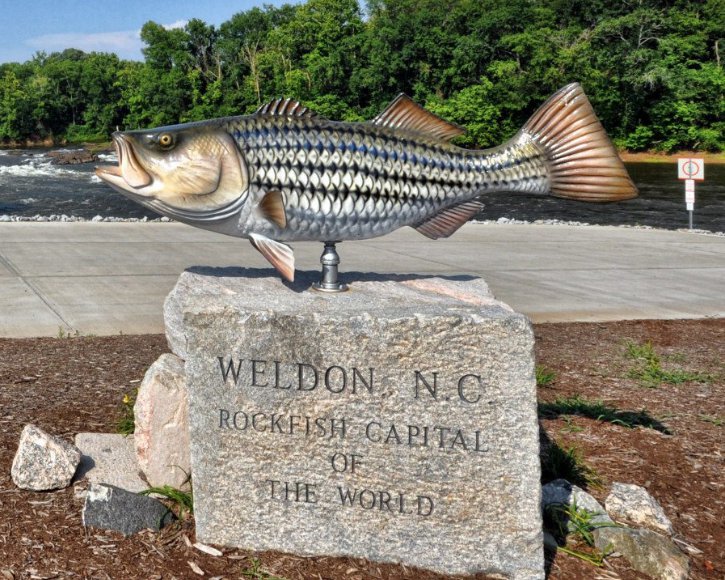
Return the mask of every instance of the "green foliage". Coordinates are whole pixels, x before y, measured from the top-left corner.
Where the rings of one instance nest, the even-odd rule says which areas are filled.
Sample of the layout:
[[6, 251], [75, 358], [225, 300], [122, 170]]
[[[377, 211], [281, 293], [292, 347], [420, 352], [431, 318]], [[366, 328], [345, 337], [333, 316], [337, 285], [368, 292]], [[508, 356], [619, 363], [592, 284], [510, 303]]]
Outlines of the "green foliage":
[[559, 479], [564, 479], [583, 488], [601, 486], [601, 480], [594, 470], [584, 462], [579, 451], [574, 447], [562, 448], [555, 442], [551, 442], [542, 452], [541, 464], [542, 472], [541, 480], [543, 484]]
[[502, 142], [506, 136], [501, 134], [501, 109], [492, 103], [493, 83], [483, 76], [478, 83], [468, 87], [458, 92], [446, 100], [435, 97], [427, 101], [426, 106], [429, 110], [441, 117], [467, 128], [466, 134], [458, 138], [457, 142], [465, 146], [482, 148], [493, 146]]
[[[545, 524], [557, 540], [558, 550], [588, 562], [598, 567], [602, 566], [607, 553], [594, 548], [595, 542], [593, 533], [595, 529], [603, 527], [618, 527], [617, 524], [597, 521], [597, 516], [601, 515], [577, 506], [575, 501], [568, 505], [554, 504], [547, 507], [544, 514]], [[570, 549], [566, 545], [568, 537], [576, 542], [583, 545], [583, 549]]]
[[666, 369], [662, 367], [661, 359], [656, 353], [650, 341], [640, 344], [629, 341], [625, 343], [625, 356], [634, 361], [634, 367], [629, 370], [628, 376], [638, 380], [647, 387], [655, 388], [663, 383], [672, 384], [678, 384], [691, 381], [709, 382], [712, 378], [705, 374], [688, 371], [680, 368]]
[[543, 365], [536, 365], [535, 370], [535, 377], [537, 386], [542, 387], [547, 387], [553, 384], [556, 379], [556, 375], [554, 371]]
[[724, 426], [725, 422], [725, 418], [705, 414], [701, 414], [697, 416], [702, 421], [710, 423], [718, 427]]
[[551, 2], [542, 0], [451, 0], [368, 0], [362, 8], [358, 0], [307, 0], [295, 5], [269, 6], [239, 12], [217, 27], [195, 18], [175, 29], [148, 21], [141, 29], [145, 62], [120, 61], [115, 55], [69, 49], [51, 54], [39, 53], [29, 62], [0, 64], [0, 142], [20, 142], [26, 139], [107, 139], [112, 131], [162, 125], [252, 112], [262, 103], [282, 95], [296, 97], [329, 118], [355, 121], [372, 118], [400, 92], [405, 92], [440, 115], [467, 128], [468, 133], [457, 142], [470, 147], [494, 146], [512, 136], [549, 95], [566, 83], [580, 80], [616, 144], [632, 150], [663, 150], [692, 149], [719, 151], [725, 149], [725, 75], [722, 64], [724, 19], [723, 0], [668, 3]]
[[254, 580], [285, 580], [285, 578], [271, 574], [263, 569], [260, 560], [256, 558], [251, 558], [251, 566], [241, 571], [242, 577]]
[[558, 398], [553, 402], [540, 402], [538, 406], [540, 416], [548, 418], [556, 418], [563, 415], [576, 415], [610, 423], [629, 428], [640, 426], [653, 429], [665, 433], [670, 432], [663, 424], [652, 417], [644, 410], [636, 412], [630, 411], [622, 411], [604, 404], [601, 400], [588, 400], [578, 395], [566, 398]]
[[625, 341], [625, 354], [627, 358], [646, 361], [653, 360], [657, 360], [659, 363], [659, 358], [655, 352], [651, 340], [641, 344], [631, 341]]
[[641, 125], [638, 125], [633, 132], [629, 133], [626, 137], [617, 140], [617, 144], [624, 149], [631, 151], [642, 151], [647, 149], [652, 142], [654, 135], [654, 131], [649, 127]]
[[76, 143], [93, 142], [95, 143], [107, 141], [107, 134], [97, 132], [86, 125], [80, 125], [70, 124], [67, 129], [65, 135], [66, 140], [70, 143]]
[[138, 393], [138, 389], [135, 389], [131, 392], [125, 394], [122, 400], [122, 415], [117, 424], [117, 432], [126, 436], [134, 434], [135, 426], [134, 406]]
[[31, 106], [30, 99], [22, 82], [13, 70], [7, 70], [0, 81], [0, 139], [11, 140], [18, 140], [23, 138], [32, 127], [29, 111]]
[[142, 495], [157, 495], [166, 499], [176, 510], [174, 513], [179, 520], [183, 520], [186, 514], [193, 514], [193, 493], [191, 490], [187, 492], [172, 487], [165, 484], [164, 486], [152, 487], [141, 492]]
[[95, 337], [96, 335], [92, 333], [83, 334], [79, 330], [75, 329], [76, 330], [67, 329], [59, 325], [58, 329], [57, 338], [61, 339], [65, 339], [78, 338], [78, 339], [91, 338]]

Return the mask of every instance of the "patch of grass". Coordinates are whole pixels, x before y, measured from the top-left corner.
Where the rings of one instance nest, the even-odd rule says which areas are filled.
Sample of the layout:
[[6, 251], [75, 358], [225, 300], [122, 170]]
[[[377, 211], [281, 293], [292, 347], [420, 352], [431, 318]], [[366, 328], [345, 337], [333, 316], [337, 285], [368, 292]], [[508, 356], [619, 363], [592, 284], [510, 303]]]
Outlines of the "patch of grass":
[[170, 502], [177, 511], [172, 510], [179, 520], [183, 520], [186, 513], [193, 514], [193, 493], [191, 490], [187, 492], [166, 485], [158, 487], [152, 487], [140, 493], [143, 495], [149, 495], [153, 494], [161, 496]]
[[542, 474], [541, 479], [544, 484], [557, 479], [564, 479], [583, 488], [596, 487], [601, 487], [601, 480], [595, 470], [588, 466], [581, 457], [581, 453], [573, 446], [565, 449], [552, 441], [542, 454], [541, 463]]
[[122, 416], [117, 425], [117, 432], [126, 436], [133, 434], [135, 429], [135, 425], [134, 406], [138, 392], [138, 388], [129, 393], [125, 394], [122, 400]]
[[713, 416], [705, 414], [701, 414], [697, 416], [701, 421], [707, 422], [719, 427], [723, 426], [725, 423], [725, 419], [721, 417]]
[[61, 339], [70, 338], [77, 338], [81, 336], [79, 330], [73, 330], [59, 326], [58, 329], [57, 338]]
[[252, 558], [250, 567], [240, 572], [244, 578], [249, 578], [255, 580], [285, 580], [285, 578], [271, 574], [261, 567], [261, 562], [256, 558]]
[[566, 425], [566, 427], [562, 430], [568, 433], [572, 433], [583, 432], [584, 428], [575, 424], [572, 419], [568, 416], [561, 417]]
[[[544, 515], [546, 524], [560, 545], [556, 549], [588, 562], [598, 567], [602, 566], [608, 551], [601, 551], [596, 548], [593, 533], [595, 529], [603, 527], [618, 527], [616, 523], [609, 523], [595, 522], [595, 517], [600, 515], [582, 508], [578, 508], [574, 501], [569, 505], [555, 504], [547, 507]], [[569, 535], [578, 543], [584, 545], [584, 550], [572, 549], [565, 546]]]
[[681, 363], [685, 363], [687, 359], [686, 355], [682, 353], [676, 353], [669, 355], [665, 356], [665, 359], [671, 362], [681, 364]]
[[541, 387], [545, 387], [549, 386], [554, 383], [556, 379], [556, 375], [554, 371], [543, 365], [536, 365], [535, 370], [535, 374], [536, 382], [537, 386]]
[[93, 338], [97, 336], [91, 333], [87, 334], [83, 334], [78, 330], [72, 330], [59, 325], [57, 336], [58, 339], [79, 338]]
[[604, 404], [601, 400], [589, 400], [579, 395], [570, 397], [558, 398], [553, 402], [539, 402], [538, 407], [540, 417], [553, 419], [563, 416], [576, 415], [610, 423], [629, 428], [640, 426], [653, 429], [666, 434], [670, 433], [666, 426], [651, 416], [645, 410], [637, 411], [622, 411]]
[[[689, 371], [679, 368], [669, 370], [662, 367], [661, 358], [657, 355], [651, 342], [640, 344], [628, 340], [625, 344], [625, 356], [634, 361], [634, 366], [628, 373], [629, 377], [638, 380], [646, 386], [654, 388], [663, 383], [672, 384], [679, 384], [691, 381], [709, 382], [712, 378], [708, 375]], [[674, 354], [670, 359], [677, 360], [683, 359]]]
[[658, 359], [651, 341], [645, 342], [647, 343], [639, 344], [629, 340], [625, 342], [625, 353], [626, 357], [631, 359], [648, 361], [654, 359]]

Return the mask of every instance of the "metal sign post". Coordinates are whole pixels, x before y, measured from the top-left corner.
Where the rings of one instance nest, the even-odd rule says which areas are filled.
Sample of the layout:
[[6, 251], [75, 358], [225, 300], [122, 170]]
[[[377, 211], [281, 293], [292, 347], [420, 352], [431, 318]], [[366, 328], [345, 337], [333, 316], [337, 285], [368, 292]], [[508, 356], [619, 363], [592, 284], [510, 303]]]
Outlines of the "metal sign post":
[[678, 179], [685, 179], [685, 199], [687, 210], [689, 214], [689, 229], [693, 230], [693, 216], [695, 200], [695, 180], [704, 181], [704, 160], [696, 158], [678, 158]]

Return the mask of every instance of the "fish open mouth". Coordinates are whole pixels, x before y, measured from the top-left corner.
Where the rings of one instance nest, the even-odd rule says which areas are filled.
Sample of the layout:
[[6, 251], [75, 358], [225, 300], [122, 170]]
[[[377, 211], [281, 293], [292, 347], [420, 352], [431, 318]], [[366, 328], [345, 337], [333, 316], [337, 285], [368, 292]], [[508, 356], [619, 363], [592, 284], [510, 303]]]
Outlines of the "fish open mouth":
[[138, 190], [151, 184], [153, 180], [150, 174], [144, 170], [133, 151], [133, 146], [123, 134], [118, 133], [114, 133], [113, 138], [114, 144], [119, 161], [117, 165], [100, 166], [96, 168], [95, 172], [98, 177], [111, 184], [121, 188], [127, 191], [131, 189]]

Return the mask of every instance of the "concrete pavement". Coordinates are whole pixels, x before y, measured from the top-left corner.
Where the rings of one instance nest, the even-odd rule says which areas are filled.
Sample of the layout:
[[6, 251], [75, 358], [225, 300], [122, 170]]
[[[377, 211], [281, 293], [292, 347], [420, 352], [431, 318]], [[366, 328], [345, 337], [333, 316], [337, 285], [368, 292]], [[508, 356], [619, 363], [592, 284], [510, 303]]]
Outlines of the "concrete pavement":
[[[725, 238], [692, 233], [618, 228], [533, 225], [468, 224], [448, 240], [431, 241], [406, 228], [384, 238], [339, 244], [343, 277], [354, 284], [355, 272], [408, 273], [439, 275], [471, 274], [484, 277], [498, 297], [536, 322], [617, 320], [622, 319], [725, 317]], [[100, 335], [163, 332], [162, 302], [183, 269], [195, 265], [269, 268], [266, 262], [245, 240], [218, 235], [175, 223], [20, 223], [0, 223], [0, 337], [57, 336], [61, 331]], [[298, 270], [317, 270], [322, 245], [317, 243], [294, 243]]]

